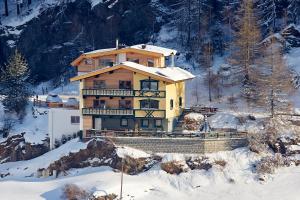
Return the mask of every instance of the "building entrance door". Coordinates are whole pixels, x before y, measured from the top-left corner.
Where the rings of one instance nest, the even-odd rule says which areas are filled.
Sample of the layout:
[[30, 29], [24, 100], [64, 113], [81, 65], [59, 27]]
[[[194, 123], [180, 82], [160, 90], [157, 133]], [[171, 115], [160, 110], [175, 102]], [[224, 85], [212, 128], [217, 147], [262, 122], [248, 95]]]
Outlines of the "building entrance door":
[[101, 130], [102, 128], [102, 119], [100, 118], [95, 118], [94, 124], [95, 128], [95, 130]]

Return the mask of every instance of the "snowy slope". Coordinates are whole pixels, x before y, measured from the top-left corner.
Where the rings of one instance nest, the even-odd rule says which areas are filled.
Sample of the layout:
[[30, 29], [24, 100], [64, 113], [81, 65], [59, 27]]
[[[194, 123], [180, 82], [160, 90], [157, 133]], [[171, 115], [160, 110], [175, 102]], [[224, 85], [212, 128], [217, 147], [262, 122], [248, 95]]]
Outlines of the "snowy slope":
[[[195, 170], [186, 172], [179, 175], [171, 175], [161, 170], [159, 166], [154, 166], [150, 171], [134, 176], [124, 175], [124, 180], [123, 195], [125, 200], [140, 200], [183, 199], [198, 200], [199, 198], [210, 200], [258, 200], [262, 199], [267, 200], [296, 200], [298, 196], [298, 188], [300, 184], [300, 168], [296, 167], [285, 168], [277, 171], [271, 178], [271, 179], [263, 184], [257, 181], [257, 177], [252, 171], [252, 164], [260, 157], [255, 154], [250, 152], [246, 149], [240, 149], [230, 152], [223, 152], [207, 155], [211, 160], [218, 159], [225, 159], [228, 164], [224, 169], [221, 167], [214, 167], [208, 171], [202, 170]], [[28, 161], [17, 162], [13, 167], [13, 163], [8, 163], [1, 166], [1, 171], [12, 166], [15, 177], [10, 177], [0, 182], [0, 189], [1, 197], [5, 199], [18, 199], [22, 198], [35, 200], [36, 199], [59, 199], [62, 194], [61, 188], [68, 183], [76, 184], [90, 192], [103, 191], [107, 193], [112, 193], [119, 194], [120, 188], [120, 174], [107, 167], [88, 168], [77, 170], [71, 170], [67, 176], [55, 179], [51, 177], [47, 178], [24, 177], [25, 173], [21, 171], [33, 171], [34, 167], [40, 167], [49, 162], [45, 158], [52, 160], [54, 155], [63, 153], [68, 148], [73, 148], [73, 150], [77, 150], [83, 147], [75, 141], [71, 141], [63, 147], [48, 153], [39, 158]], [[164, 161], [177, 160], [182, 160], [188, 156], [177, 154], [168, 154], [164, 155]], [[13, 192], [17, 187], [19, 192]], [[26, 165], [29, 168], [25, 169]]]

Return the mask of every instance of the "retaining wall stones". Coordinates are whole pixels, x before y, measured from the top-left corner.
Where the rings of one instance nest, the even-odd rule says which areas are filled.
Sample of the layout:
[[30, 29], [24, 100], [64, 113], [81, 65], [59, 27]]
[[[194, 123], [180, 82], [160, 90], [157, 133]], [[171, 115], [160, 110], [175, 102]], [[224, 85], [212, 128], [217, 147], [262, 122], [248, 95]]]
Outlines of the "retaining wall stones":
[[226, 138], [210, 139], [188, 138], [156, 138], [134, 137], [112, 137], [108, 139], [113, 141], [116, 145], [121, 146], [126, 146], [142, 150], [146, 152], [153, 153], [173, 153], [196, 154], [211, 153], [213, 152], [233, 150], [233, 149], [247, 146], [248, 142], [247, 138]]

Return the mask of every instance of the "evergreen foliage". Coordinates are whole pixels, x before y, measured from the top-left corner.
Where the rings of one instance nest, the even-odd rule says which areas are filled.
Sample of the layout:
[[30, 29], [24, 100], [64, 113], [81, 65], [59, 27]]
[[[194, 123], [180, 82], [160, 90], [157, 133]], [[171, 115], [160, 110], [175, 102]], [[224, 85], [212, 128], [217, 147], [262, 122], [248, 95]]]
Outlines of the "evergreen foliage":
[[1, 84], [1, 95], [3, 95], [2, 103], [4, 107], [6, 113], [17, 114], [18, 118], [21, 119], [25, 116], [25, 109], [28, 102], [29, 97], [33, 94], [29, 77], [30, 77], [30, 72], [27, 63], [25, 59], [18, 50], [15, 50], [14, 54], [10, 57], [2, 72], [1, 77], [0, 86]]

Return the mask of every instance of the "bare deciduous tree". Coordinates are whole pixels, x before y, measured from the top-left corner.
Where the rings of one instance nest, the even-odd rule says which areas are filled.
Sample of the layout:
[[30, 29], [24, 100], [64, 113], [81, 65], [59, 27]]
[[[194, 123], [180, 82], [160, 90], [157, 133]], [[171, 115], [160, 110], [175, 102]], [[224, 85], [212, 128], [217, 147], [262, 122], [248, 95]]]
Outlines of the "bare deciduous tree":
[[264, 48], [263, 53], [264, 56], [261, 64], [258, 64], [256, 68], [256, 76], [254, 76], [255, 79], [258, 97], [258, 105], [267, 106], [271, 113], [271, 117], [274, 118], [275, 110], [282, 109], [287, 109], [288, 105], [288, 99], [287, 97], [292, 90], [293, 90], [292, 75], [283, 57], [282, 47], [276, 40], [273, 36], [270, 39], [270, 43]]

